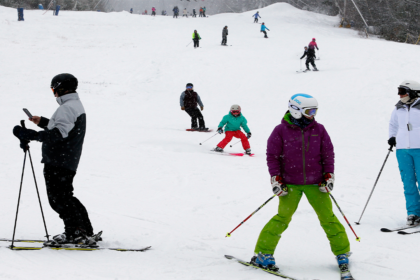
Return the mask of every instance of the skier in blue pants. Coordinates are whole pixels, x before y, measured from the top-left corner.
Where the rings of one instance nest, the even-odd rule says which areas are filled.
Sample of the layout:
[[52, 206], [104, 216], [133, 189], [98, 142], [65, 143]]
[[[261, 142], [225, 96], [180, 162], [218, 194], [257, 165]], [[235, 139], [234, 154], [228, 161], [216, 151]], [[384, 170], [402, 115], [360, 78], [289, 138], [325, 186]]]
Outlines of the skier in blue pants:
[[419, 192], [420, 164], [420, 82], [406, 80], [399, 85], [398, 89], [398, 93], [400, 100], [397, 104], [392, 114], [389, 126], [389, 137], [388, 144], [392, 146], [396, 146], [397, 151], [396, 153], [402, 181], [404, 186], [404, 193], [406, 201], [407, 216], [407, 225], [414, 226], [420, 224], [420, 196]]

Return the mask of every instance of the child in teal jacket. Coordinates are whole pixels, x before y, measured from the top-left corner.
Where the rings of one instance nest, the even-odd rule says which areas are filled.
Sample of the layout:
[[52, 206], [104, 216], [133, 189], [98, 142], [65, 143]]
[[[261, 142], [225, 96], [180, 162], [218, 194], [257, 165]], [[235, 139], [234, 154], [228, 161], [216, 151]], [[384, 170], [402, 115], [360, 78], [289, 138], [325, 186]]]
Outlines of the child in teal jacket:
[[[247, 121], [245, 117], [241, 113], [241, 107], [238, 105], [232, 105], [230, 109], [230, 113], [224, 116], [218, 127], [218, 133], [221, 134], [223, 133], [223, 128], [226, 124], [225, 131], [225, 137], [217, 146], [214, 150], [218, 152], [223, 152], [224, 147], [231, 141], [233, 137], [241, 139], [242, 145], [244, 149], [247, 154], [251, 154], [250, 144], [248, 140], [252, 135], [247, 125]], [[241, 126], [247, 134], [246, 136], [241, 130]]]

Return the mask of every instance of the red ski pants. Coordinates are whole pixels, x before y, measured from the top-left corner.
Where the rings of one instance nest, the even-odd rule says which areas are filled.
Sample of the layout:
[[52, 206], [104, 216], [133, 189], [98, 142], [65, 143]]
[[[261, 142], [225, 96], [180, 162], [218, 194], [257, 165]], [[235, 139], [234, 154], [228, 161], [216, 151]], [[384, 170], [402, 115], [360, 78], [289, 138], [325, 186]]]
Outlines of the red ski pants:
[[245, 134], [239, 130], [237, 131], [225, 131], [225, 137], [217, 146], [223, 149], [224, 149], [227, 144], [231, 141], [233, 137], [242, 139], [241, 140], [242, 144], [244, 150], [250, 149], [250, 145], [248, 140]]

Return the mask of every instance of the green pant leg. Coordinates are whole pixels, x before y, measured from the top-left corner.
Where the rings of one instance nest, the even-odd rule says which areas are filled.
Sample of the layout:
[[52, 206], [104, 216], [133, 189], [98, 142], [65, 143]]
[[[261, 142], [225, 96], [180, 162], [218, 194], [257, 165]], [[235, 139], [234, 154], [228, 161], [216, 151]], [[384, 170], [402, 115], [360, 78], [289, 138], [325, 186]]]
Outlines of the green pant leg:
[[331, 249], [334, 255], [344, 254], [350, 251], [350, 244], [344, 226], [340, 222], [333, 212], [332, 202], [330, 198], [328, 193], [320, 192], [318, 186], [310, 185], [306, 185], [303, 190], [309, 202], [315, 211], [318, 216], [320, 223], [326, 234], [330, 242]]
[[302, 196], [302, 192], [301, 187], [290, 185], [288, 185], [289, 190], [287, 195], [279, 198], [279, 203], [278, 214], [273, 217], [265, 226], [262, 230], [259, 236], [255, 249], [254, 253], [274, 254], [274, 252], [283, 232], [286, 230], [296, 210]]

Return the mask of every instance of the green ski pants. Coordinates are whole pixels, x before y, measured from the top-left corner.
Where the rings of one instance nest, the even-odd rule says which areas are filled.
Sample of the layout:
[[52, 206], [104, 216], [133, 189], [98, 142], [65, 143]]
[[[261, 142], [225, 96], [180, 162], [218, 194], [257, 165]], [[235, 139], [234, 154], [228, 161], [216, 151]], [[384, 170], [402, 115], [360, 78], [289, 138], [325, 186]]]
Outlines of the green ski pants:
[[344, 254], [350, 251], [350, 244], [347, 235], [343, 226], [334, 214], [332, 208], [332, 202], [328, 193], [324, 193], [320, 191], [317, 185], [288, 185], [288, 195], [279, 197], [280, 203], [279, 202], [278, 214], [273, 217], [265, 226], [260, 233], [255, 249], [255, 253], [274, 254], [274, 252], [283, 232], [287, 229], [292, 217], [295, 212], [304, 192], [309, 202], [315, 211], [326, 234], [330, 242], [331, 249], [334, 255]]

